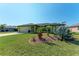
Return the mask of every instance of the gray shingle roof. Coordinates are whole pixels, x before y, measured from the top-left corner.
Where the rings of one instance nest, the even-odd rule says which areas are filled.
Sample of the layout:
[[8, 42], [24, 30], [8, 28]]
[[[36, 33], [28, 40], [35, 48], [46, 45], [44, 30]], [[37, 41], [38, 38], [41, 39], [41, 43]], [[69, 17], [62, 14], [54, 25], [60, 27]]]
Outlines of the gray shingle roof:
[[18, 25], [21, 26], [35, 26], [33, 25], [39, 26], [43, 26], [50, 25], [57, 26], [64, 25], [66, 24], [56, 23], [40, 23], [38, 24], [30, 24]]

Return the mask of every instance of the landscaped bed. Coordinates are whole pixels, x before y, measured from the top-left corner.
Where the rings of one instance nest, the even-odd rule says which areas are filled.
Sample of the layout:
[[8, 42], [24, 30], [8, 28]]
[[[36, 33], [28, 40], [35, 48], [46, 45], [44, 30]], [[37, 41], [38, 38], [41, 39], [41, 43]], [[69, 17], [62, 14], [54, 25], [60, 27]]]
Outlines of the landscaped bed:
[[48, 43], [32, 43], [28, 41], [30, 40], [34, 37], [36, 37], [36, 34], [17, 34], [19, 35], [14, 35], [2, 37], [0, 37], [0, 55], [4, 55], [3, 56], [5, 55], [10, 56], [8, 55], [15, 56], [53, 56], [54, 55], [59, 56], [66, 55], [64, 56], [71, 55], [75, 55], [73, 56], [78, 55], [79, 55], [79, 41], [78, 38], [79, 40], [79, 35], [75, 36], [77, 35], [74, 36], [77, 37], [77, 41], [73, 42], [69, 43], [71, 42], [66, 43], [68, 42], [61, 41], [55, 40], [57, 41], [52, 41]]

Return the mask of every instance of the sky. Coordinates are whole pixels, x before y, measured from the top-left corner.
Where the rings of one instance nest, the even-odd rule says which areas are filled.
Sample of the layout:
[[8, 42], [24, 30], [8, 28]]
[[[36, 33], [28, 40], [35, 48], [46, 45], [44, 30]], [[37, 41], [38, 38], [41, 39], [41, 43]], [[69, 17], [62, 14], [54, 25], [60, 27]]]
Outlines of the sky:
[[1, 3], [0, 4], [0, 24], [15, 25], [19, 25], [31, 23], [60, 23], [65, 22], [69, 25], [71, 25], [79, 23], [79, 4], [77, 3], [36, 3], [38, 4], [34, 3], [3, 3], [5, 4]]

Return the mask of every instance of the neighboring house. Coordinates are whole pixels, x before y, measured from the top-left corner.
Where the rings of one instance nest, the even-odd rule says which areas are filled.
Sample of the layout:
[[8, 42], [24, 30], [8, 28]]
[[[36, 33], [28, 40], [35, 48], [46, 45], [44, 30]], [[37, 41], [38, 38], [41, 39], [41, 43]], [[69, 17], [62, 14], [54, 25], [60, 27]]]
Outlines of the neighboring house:
[[75, 24], [77, 25], [71, 26], [69, 28], [72, 33], [73, 32], [79, 32], [79, 24]]
[[0, 29], [0, 32], [11, 32], [18, 31], [16, 26], [6, 26], [2, 29]]

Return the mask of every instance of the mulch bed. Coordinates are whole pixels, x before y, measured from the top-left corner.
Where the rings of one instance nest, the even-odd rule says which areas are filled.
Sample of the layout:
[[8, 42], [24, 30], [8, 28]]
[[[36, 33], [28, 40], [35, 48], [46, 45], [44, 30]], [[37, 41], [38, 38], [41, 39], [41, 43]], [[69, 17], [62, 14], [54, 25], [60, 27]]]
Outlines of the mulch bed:
[[31, 42], [38, 43], [42, 43], [52, 41], [57, 40], [57, 38], [50, 36], [45, 38], [40, 38], [40, 39], [37, 37], [33, 37], [35, 38], [31, 39]]

